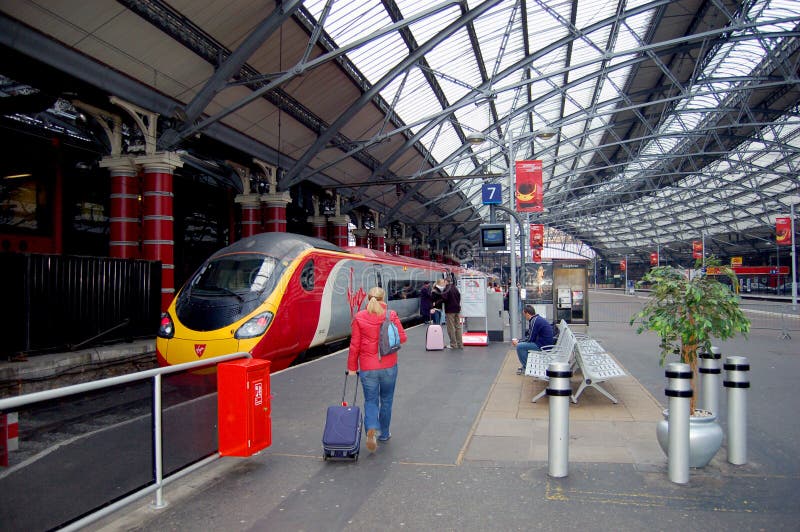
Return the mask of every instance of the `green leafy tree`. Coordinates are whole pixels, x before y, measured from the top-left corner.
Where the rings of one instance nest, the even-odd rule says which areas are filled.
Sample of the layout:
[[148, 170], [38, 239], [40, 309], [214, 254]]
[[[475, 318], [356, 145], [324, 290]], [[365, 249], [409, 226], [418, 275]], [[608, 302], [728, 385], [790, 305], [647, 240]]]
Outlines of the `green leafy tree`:
[[[641, 333], [646, 330], [656, 332], [661, 338], [660, 364], [664, 366], [667, 356], [678, 353], [681, 361], [692, 368], [692, 389], [695, 390], [698, 348], [703, 348], [706, 352], [710, 352], [712, 338], [726, 340], [740, 333], [747, 337], [751, 324], [739, 307], [739, 297], [731, 288], [739, 287], [737, 277], [731, 269], [721, 265], [719, 260], [713, 256], [706, 259], [706, 271], [701, 271], [699, 260], [695, 269], [689, 276], [682, 270], [669, 266], [654, 267], [643, 277], [641, 284], [650, 283], [651, 292], [645, 306], [631, 318], [630, 324], [639, 323], [636, 332]], [[691, 398], [691, 412], [695, 410], [696, 392]], [[732, 287], [720, 282], [718, 278], [729, 278]]]

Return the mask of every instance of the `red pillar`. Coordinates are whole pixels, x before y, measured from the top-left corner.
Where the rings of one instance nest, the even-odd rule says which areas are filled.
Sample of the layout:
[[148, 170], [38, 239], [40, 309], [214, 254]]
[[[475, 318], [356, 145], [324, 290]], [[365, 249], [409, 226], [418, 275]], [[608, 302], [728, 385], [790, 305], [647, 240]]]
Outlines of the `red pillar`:
[[179, 157], [170, 152], [166, 152], [143, 157], [139, 162], [144, 166], [142, 217], [142, 255], [145, 260], [161, 261], [162, 267], [161, 306], [162, 312], [167, 309], [175, 293], [174, 266], [173, 170], [182, 164]]
[[261, 209], [260, 198], [258, 194], [249, 193], [245, 194], [240, 194], [235, 197], [235, 202], [241, 205], [241, 238], [246, 238], [252, 236], [261, 232]]
[[271, 193], [262, 195], [261, 200], [264, 207], [264, 223], [263, 227], [265, 232], [286, 232], [287, 225], [286, 220], [286, 205], [291, 202], [291, 196], [287, 191], [280, 193]]
[[402, 238], [398, 240], [399, 254], [403, 256], [410, 257], [412, 256], [411, 252], [411, 248], [412, 240], [409, 238]]
[[419, 247], [420, 253], [420, 258], [423, 260], [433, 260], [431, 254], [430, 249], [428, 245], [422, 245]]
[[55, 196], [53, 206], [53, 252], [59, 254], [63, 254], [63, 245], [64, 223], [63, 214], [64, 198], [63, 191], [64, 183], [63, 176], [61, 144], [59, 138], [53, 138], [51, 141], [53, 147], [57, 152], [55, 158], [56, 162], [55, 169]]
[[354, 230], [353, 233], [355, 237], [355, 245], [359, 247], [368, 247], [368, 229], [359, 228]]
[[312, 236], [320, 239], [327, 240], [327, 220], [325, 216], [312, 216], [307, 219], [312, 225]]
[[388, 230], [385, 229], [380, 228], [372, 230], [373, 243], [372, 248], [381, 251], [385, 251], [385, 236]]
[[348, 216], [340, 215], [341, 216], [329, 217], [330, 228], [331, 232], [331, 242], [336, 245], [342, 247], [348, 246], [348, 236], [349, 222], [350, 220]]
[[111, 186], [109, 227], [110, 231], [109, 252], [110, 257], [128, 259], [141, 258], [140, 244], [141, 234], [140, 191], [139, 181], [136, 171], [133, 167], [109, 167], [110, 172]]

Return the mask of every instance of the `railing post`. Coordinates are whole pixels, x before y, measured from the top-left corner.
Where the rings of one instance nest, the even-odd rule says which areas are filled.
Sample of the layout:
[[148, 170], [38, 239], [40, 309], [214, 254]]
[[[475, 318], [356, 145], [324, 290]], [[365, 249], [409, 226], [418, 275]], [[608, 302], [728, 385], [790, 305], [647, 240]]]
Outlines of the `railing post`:
[[690, 399], [693, 394], [691, 386], [692, 373], [689, 364], [675, 362], [667, 365], [665, 374], [668, 379], [668, 383], [665, 393], [669, 398], [668, 435], [668, 476], [673, 483], [684, 484], [689, 481], [689, 443]]
[[568, 363], [564, 362], [551, 362], [545, 372], [549, 378], [547, 392], [549, 399], [549, 428], [548, 451], [549, 475], [553, 477], [564, 477], [568, 475], [569, 414], [569, 408], [571, 391], [570, 380], [572, 372]]
[[741, 356], [728, 356], [725, 362], [726, 378], [723, 385], [727, 388], [728, 404], [728, 462], [737, 465], [741, 465], [747, 463], [747, 435], [746, 431], [747, 415], [746, 389], [750, 387], [750, 383], [748, 379], [748, 373], [750, 369], [748, 358]]
[[162, 441], [162, 415], [161, 374], [156, 374], [153, 378], [153, 399], [154, 405], [153, 420], [154, 470], [155, 484], [157, 487], [153, 508], [159, 509], [164, 508], [167, 504], [163, 498], [163, 464]]

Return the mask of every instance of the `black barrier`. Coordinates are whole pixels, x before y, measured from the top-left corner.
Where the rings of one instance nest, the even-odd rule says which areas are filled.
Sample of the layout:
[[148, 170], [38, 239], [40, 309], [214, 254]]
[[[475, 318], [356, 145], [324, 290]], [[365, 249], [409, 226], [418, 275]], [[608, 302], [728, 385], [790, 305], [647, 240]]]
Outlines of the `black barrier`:
[[1, 254], [0, 259], [0, 274], [7, 316], [0, 351], [2, 355], [32, 354], [60, 349], [65, 350], [81, 348], [106, 342], [153, 336], [158, 327], [161, 299], [161, 262], [143, 260], [32, 254]]

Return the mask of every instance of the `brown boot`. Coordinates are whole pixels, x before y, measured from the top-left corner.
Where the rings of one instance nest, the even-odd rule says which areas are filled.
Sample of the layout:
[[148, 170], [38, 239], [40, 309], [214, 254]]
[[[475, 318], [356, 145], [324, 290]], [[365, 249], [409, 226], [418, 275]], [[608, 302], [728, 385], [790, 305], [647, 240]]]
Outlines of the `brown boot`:
[[367, 432], [367, 440], [366, 445], [367, 449], [371, 452], [375, 452], [377, 448], [377, 429], [369, 429]]

